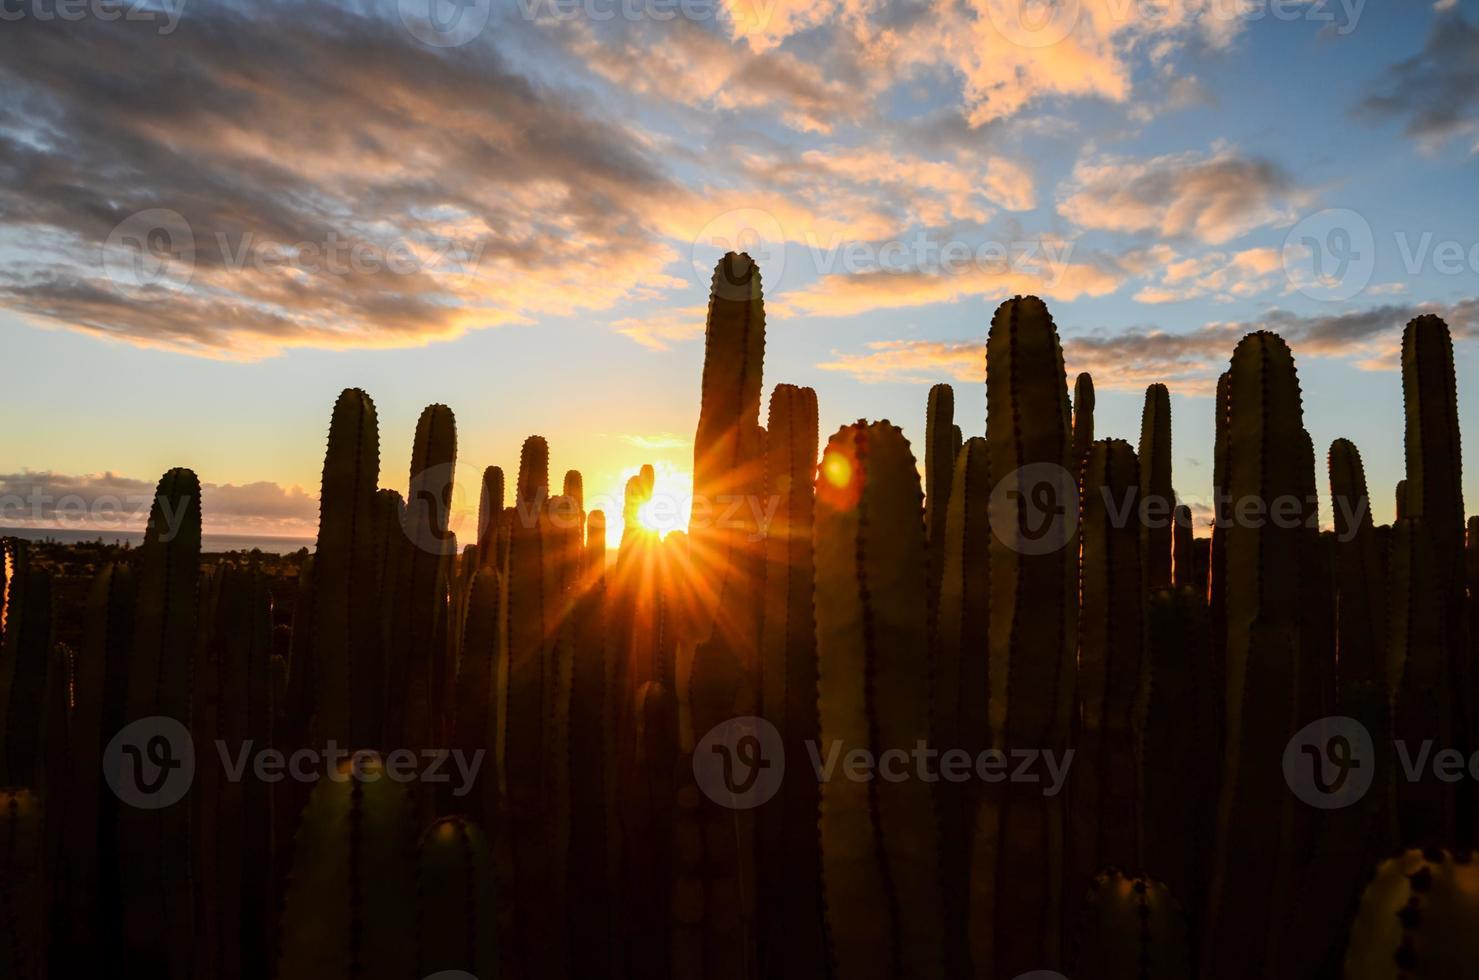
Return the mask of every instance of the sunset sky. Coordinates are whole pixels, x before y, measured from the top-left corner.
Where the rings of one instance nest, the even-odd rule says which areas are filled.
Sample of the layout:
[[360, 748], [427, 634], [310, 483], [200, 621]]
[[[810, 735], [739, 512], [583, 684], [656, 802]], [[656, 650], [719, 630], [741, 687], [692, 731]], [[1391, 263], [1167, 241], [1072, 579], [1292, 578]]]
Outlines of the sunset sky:
[[[89, 2], [69, 21], [28, 0], [0, 22], [0, 364], [0, 495], [139, 494], [169, 466], [191, 466], [206, 484], [206, 531], [312, 536], [327, 420], [341, 387], [366, 388], [381, 417], [381, 484], [405, 490], [416, 415], [434, 401], [456, 411], [463, 509], [476, 509], [475, 479], [487, 463], [513, 470], [525, 435], [547, 436], [555, 474], [580, 467], [590, 496], [616, 492], [641, 462], [657, 464], [660, 488], [685, 493], [698, 408], [705, 304], [713, 262], [729, 247], [751, 251], [764, 273], [768, 320], [765, 380], [817, 388], [823, 436], [857, 417], [894, 419], [920, 447], [928, 382], [952, 381], [966, 434], [985, 431], [984, 336], [994, 306], [1016, 292], [1046, 297], [1063, 337], [1069, 375], [1090, 370], [1098, 388], [1098, 435], [1137, 438], [1143, 386], [1161, 380], [1172, 386], [1177, 491], [1196, 501], [1210, 493], [1213, 385], [1240, 335], [1261, 326], [1283, 333], [1298, 357], [1307, 423], [1321, 457], [1333, 438], [1350, 436], [1365, 456], [1377, 520], [1388, 520], [1403, 465], [1399, 328], [1419, 310], [1443, 314], [1455, 334], [1470, 511], [1479, 500], [1479, 15], [1466, 0], [1306, 3], [1211, 0], [908, 3], [877, 0], [467, 0], [247, 3], [177, 0], [136, 9]], [[0, 515], [0, 524], [51, 521], [45, 509]], [[168, 243], [174, 258], [140, 253], [135, 242]]]

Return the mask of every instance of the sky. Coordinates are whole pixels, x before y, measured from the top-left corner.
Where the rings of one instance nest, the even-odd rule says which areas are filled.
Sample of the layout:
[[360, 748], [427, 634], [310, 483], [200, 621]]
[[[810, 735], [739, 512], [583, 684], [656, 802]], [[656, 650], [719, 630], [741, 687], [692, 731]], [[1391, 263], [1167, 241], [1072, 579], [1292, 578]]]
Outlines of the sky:
[[327, 420], [342, 387], [365, 388], [380, 416], [381, 485], [405, 490], [417, 414], [429, 403], [449, 404], [458, 418], [460, 537], [470, 538], [483, 466], [515, 467], [526, 435], [548, 438], [554, 475], [576, 467], [619, 535], [620, 488], [642, 462], [657, 466], [659, 495], [689, 493], [709, 277], [723, 251], [744, 248], [760, 262], [767, 297], [766, 383], [808, 384], [818, 391], [823, 437], [856, 418], [891, 418], [921, 449], [928, 384], [950, 381], [965, 434], [985, 433], [984, 338], [994, 308], [1015, 293], [1044, 296], [1062, 335], [1068, 372], [1094, 375], [1098, 435], [1137, 439], [1144, 386], [1160, 380], [1172, 388], [1175, 487], [1193, 504], [1210, 495], [1214, 381], [1244, 332], [1272, 328], [1292, 343], [1317, 453], [1346, 436], [1363, 452], [1377, 521], [1389, 520], [1403, 467], [1400, 327], [1420, 311], [1442, 314], [1454, 333], [1469, 503], [1479, 500], [1479, 355], [1479, 15], [1471, 0], [941, 0], [296, 0], [292, 2], [13, 0], [0, 9], [0, 433], [0, 525], [142, 520], [155, 479], [173, 465], [201, 475], [207, 532], [313, 536]]

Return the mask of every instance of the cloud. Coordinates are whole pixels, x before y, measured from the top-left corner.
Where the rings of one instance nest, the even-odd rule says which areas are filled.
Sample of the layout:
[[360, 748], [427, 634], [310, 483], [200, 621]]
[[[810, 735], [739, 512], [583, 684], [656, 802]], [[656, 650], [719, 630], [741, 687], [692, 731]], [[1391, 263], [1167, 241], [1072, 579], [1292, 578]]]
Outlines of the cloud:
[[[101, 531], [126, 529], [141, 530], [147, 525], [157, 483], [112, 473], [76, 474], [24, 470], [18, 473], [0, 474], [0, 523], [25, 527], [63, 526], [73, 528], [96, 528]], [[201, 514], [206, 530], [212, 533], [254, 533], [312, 537], [316, 532], [318, 517], [318, 497], [298, 487], [263, 481], [246, 484], [202, 484]]]
[[[1456, 341], [1479, 335], [1479, 297], [1452, 304], [1387, 305], [1366, 310], [1318, 316], [1304, 316], [1274, 310], [1261, 322], [1210, 323], [1187, 333], [1175, 333], [1149, 328], [1116, 332], [1098, 331], [1062, 339], [1067, 376], [1086, 370], [1094, 376], [1097, 389], [1137, 391], [1158, 381], [1183, 394], [1210, 395], [1240, 338], [1253, 331], [1266, 328], [1282, 335], [1297, 356], [1351, 360], [1362, 370], [1394, 370], [1400, 366], [1400, 337], [1406, 322], [1423, 313], [1437, 313], [1445, 318]], [[821, 369], [845, 373], [862, 382], [932, 383], [946, 377], [974, 384], [985, 380], [985, 341], [888, 340], [872, 342], [860, 353], [835, 353], [832, 360], [818, 365]]]
[[[34, 317], [136, 343], [217, 356], [259, 357], [290, 347], [405, 346], [458, 335], [468, 329], [607, 307], [641, 289], [676, 284], [661, 269], [677, 255], [645, 215], [648, 203], [693, 194], [668, 176], [641, 134], [591, 113], [589, 105], [528, 80], [487, 43], [440, 50], [421, 44], [375, 6], [358, 13], [326, 4], [254, 7], [248, 14], [221, 4], [194, 9], [180, 31], [161, 38], [149, 22], [20, 19], [0, 31], [0, 80], [9, 95], [0, 111], [0, 253], [18, 256], [0, 268], [0, 303]], [[133, 228], [132, 243], [109, 238], [131, 216], [163, 209], [178, 216], [169, 236]]]
[[1192, 151], [1139, 160], [1104, 155], [1078, 160], [1071, 177], [1061, 189], [1057, 212], [1080, 227], [1132, 233], [1151, 233], [1167, 239], [1192, 239], [1211, 244], [1223, 244], [1253, 230], [1290, 218], [1292, 205], [1304, 197], [1292, 178], [1275, 161], [1242, 155], [1225, 146], [1208, 155]]
[[1193, 257], [1176, 258], [1163, 264], [1158, 277], [1135, 294], [1134, 299], [1143, 303], [1179, 302], [1199, 298], [1210, 298], [1223, 302], [1255, 296], [1280, 286], [1287, 287], [1281, 253], [1277, 248], [1261, 247], [1230, 253], [1216, 251]]
[[[1467, 136], [1479, 128], [1479, 75], [1474, 66], [1479, 63], [1479, 28], [1457, 14], [1437, 16], [1423, 48], [1417, 55], [1386, 68], [1357, 107], [1358, 114], [1373, 118], [1402, 119], [1405, 133], [1433, 147], [1451, 138]], [[1454, 5], [1439, 4], [1435, 9], [1443, 13]]]

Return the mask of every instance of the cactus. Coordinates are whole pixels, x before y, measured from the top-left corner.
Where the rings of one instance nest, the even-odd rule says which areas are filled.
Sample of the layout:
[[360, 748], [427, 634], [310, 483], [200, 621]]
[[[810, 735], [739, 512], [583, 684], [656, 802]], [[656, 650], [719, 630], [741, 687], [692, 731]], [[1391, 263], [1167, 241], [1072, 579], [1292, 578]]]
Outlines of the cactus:
[[1195, 928], [1205, 901], [1207, 857], [1213, 844], [1223, 747], [1223, 680], [1212, 661], [1206, 605], [1201, 594], [1186, 587], [1152, 590], [1146, 609], [1146, 650], [1150, 679], [1140, 749], [1143, 786], [1143, 822], [1144, 870], [1183, 898], [1190, 925]]
[[[271, 817], [276, 786], [256, 779], [248, 769], [243, 779], [224, 779], [214, 758], [206, 758], [198, 775], [212, 777], [198, 780], [193, 790], [201, 826], [195, 875], [200, 914], [198, 918], [197, 973], [221, 978], [266, 976], [271, 972], [272, 924], [276, 914], [271, 843]], [[215, 575], [216, 596], [212, 613], [202, 615], [202, 647], [195, 682], [203, 712], [196, 717], [195, 734], [200, 745], [220, 746], [231, 760], [246, 759], [255, 747], [271, 741], [269, 670], [271, 633], [270, 604], [266, 583], [259, 569], [224, 566]]]
[[1080, 466], [1087, 455], [1094, 441], [1094, 425], [1095, 391], [1091, 375], [1087, 372], [1081, 372], [1076, 377], [1072, 399], [1073, 457]]
[[605, 513], [601, 510], [595, 510], [588, 513], [586, 521], [585, 574], [588, 582], [593, 586], [601, 585], [606, 572], [607, 526]]
[[925, 516], [929, 563], [930, 586], [929, 595], [932, 604], [937, 594], [942, 565], [946, 518], [953, 479], [952, 473], [955, 460], [954, 445], [954, 392], [949, 384], [936, 384], [929, 391], [926, 415], [925, 463]]
[[[934, 731], [931, 743], [939, 751], [962, 750], [974, 760], [988, 746], [989, 734], [984, 706], [989, 703], [990, 489], [988, 450], [985, 438], [974, 437], [966, 442], [956, 460], [945, 533], [942, 576], [935, 629], [935, 661], [930, 702]], [[945, 897], [947, 976], [964, 976], [969, 974], [968, 914], [970, 834], [975, 798], [969, 787], [944, 781], [937, 786], [941, 832], [941, 869]]]
[[69, 850], [64, 888], [67, 912], [56, 942], [66, 958], [57, 965], [78, 976], [83, 971], [101, 971], [104, 963], [116, 962], [120, 940], [118, 934], [120, 910], [117, 877], [117, 841], [112, 832], [117, 820], [117, 798], [105, 785], [102, 774], [102, 753], [109, 736], [121, 728], [132, 638], [135, 597], [134, 578], [127, 564], [113, 564], [102, 566], [90, 589], [86, 605], [71, 728], [74, 777], [62, 831]]
[[[190, 470], [174, 469], [165, 474], [158, 485], [139, 559], [137, 602], [124, 724], [160, 715], [191, 727], [191, 666], [197, 638], [197, 607], [201, 534], [200, 484]], [[190, 807], [178, 805], [152, 811], [124, 805], [118, 812], [126, 972], [175, 977], [188, 975], [192, 956], [191, 942], [158, 943], [159, 936], [190, 937], [195, 934], [188, 840], [192, 840]], [[182, 747], [171, 746], [171, 755], [177, 757]]]
[[278, 980], [391, 980], [416, 975], [412, 929], [415, 922], [412, 804], [404, 784], [388, 778], [384, 764], [372, 754], [362, 754], [340, 765], [333, 777], [319, 780], [299, 823], [294, 864], [283, 903]]
[[1191, 975], [1190, 947], [1182, 908], [1165, 885], [1142, 876], [1109, 871], [1097, 875], [1087, 893], [1079, 930], [1074, 938], [1071, 975], [1082, 980], [1181, 980]]
[[6, 557], [10, 558], [11, 572], [8, 578], [6, 635], [0, 657], [0, 785], [40, 787], [43, 767], [45, 700], [52, 649], [53, 627], [52, 598], [53, 584], [50, 572], [32, 567], [25, 544], [17, 540], [6, 541]]
[[439, 625], [446, 615], [451, 559], [456, 553], [455, 537], [448, 529], [456, 453], [456, 423], [452, 411], [444, 405], [429, 405], [419, 417], [410, 465], [405, 530], [409, 544], [396, 588], [399, 621], [396, 638], [406, 644], [391, 649], [386, 689], [396, 709], [387, 713], [387, 730], [392, 718], [400, 724], [386, 732], [385, 744], [415, 750], [444, 744], [445, 735], [440, 728], [448, 681], [456, 673], [445, 644], [440, 642]]
[[480, 784], [459, 804], [489, 826], [498, 808], [497, 775], [493, 761], [501, 718], [497, 689], [498, 663], [502, 653], [503, 601], [502, 582], [497, 570], [489, 565], [474, 571], [468, 598], [468, 607], [455, 686], [452, 749], [462, 752], [469, 763], [476, 756], [480, 756]]
[[1151, 384], [1146, 390], [1142, 418], [1138, 457], [1140, 465], [1140, 483], [1139, 504], [1143, 517], [1140, 534], [1146, 582], [1151, 588], [1172, 585], [1172, 521], [1175, 509], [1175, 497], [1172, 481], [1172, 457], [1171, 414], [1168, 388], [1162, 384]]
[[1178, 505], [1175, 510], [1173, 519], [1172, 552], [1172, 562], [1173, 584], [1177, 587], [1193, 587], [1197, 584], [1198, 576], [1195, 557], [1194, 522], [1191, 509], [1185, 505]]
[[504, 511], [505, 479], [503, 470], [497, 466], [487, 466], [484, 471], [481, 483], [477, 545], [480, 566], [500, 567], [497, 563], [497, 541], [500, 518]]
[[[1281, 760], [1289, 738], [1300, 725], [1300, 547], [1302, 528], [1274, 519], [1233, 521], [1226, 529], [1227, 707], [1225, 764], [1202, 955], [1204, 972], [1211, 978], [1269, 975], [1275, 968], [1267, 959], [1273, 927], [1279, 922], [1291, 887], [1296, 802], [1285, 785]], [[1299, 503], [1312, 476], [1301, 473], [1309, 463], [1303, 432], [1301, 397], [1293, 358], [1282, 338], [1262, 330], [1245, 336], [1233, 354], [1228, 397], [1226, 491], [1237, 508], [1250, 500], [1261, 502], [1269, 514], [1292, 499]]]
[[1338, 682], [1341, 691], [1353, 686], [1376, 683], [1385, 691], [1385, 652], [1389, 631], [1387, 623], [1387, 594], [1380, 546], [1376, 537], [1360, 454], [1351, 442], [1339, 438], [1330, 445], [1328, 464], [1336, 545], [1337, 605], [1336, 642], [1339, 675]]
[[1227, 488], [1231, 371], [1220, 374], [1216, 389], [1213, 479], [1213, 495], [1214, 519], [1208, 551], [1207, 585], [1206, 594], [1208, 606], [1211, 654], [1219, 676], [1225, 679], [1227, 627], [1226, 591], [1227, 585], [1227, 554], [1226, 531], [1231, 521], [1232, 511]]
[[29, 789], [0, 787], [0, 976], [22, 980], [46, 977], [46, 939], [49, 880], [44, 859], [44, 832], [43, 803], [39, 794]]
[[[1446, 697], [1453, 747], [1467, 755], [1477, 749], [1473, 700], [1474, 666], [1470, 663], [1465, 620], [1464, 544], [1465, 516], [1462, 488], [1462, 460], [1452, 339], [1445, 321], [1431, 313], [1411, 320], [1403, 331], [1402, 370], [1406, 425], [1404, 442], [1407, 474], [1407, 515], [1422, 519], [1421, 527], [1429, 537], [1430, 560], [1434, 562], [1433, 587], [1437, 591], [1438, 642], [1447, 661], [1447, 687], [1435, 694]], [[1472, 784], [1458, 787], [1459, 824], [1464, 845], [1474, 842], [1473, 824], [1479, 817], [1479, 800]]]
[[[786, 759], [802, 759], [818, 735], [816, 642], [812, 594], [815, 574], [812, 545], [815, 506], [814, 483], [818, 450], [818, 408], [814, 390], [778, 384], [771, 396], [768, 421], [767, 472], [770, 497], [778, 502], [765, 539], [766, 565], [761, 667], [761, 714], [779, 730]], [[805, 765], [792, 765], [785, 772], [779, 800], [759, 811], [757, 847], [759, 906], [762, 912], [759, 959], [762, 976], [808, 978], [824, 975], [825, 955], [821, 909], [820, 845], [817, 834], [819, 784]]]
[[[869, 750], [878, 760], [886, 750], [910, 747], [930, 737], [927, 677], [916, 657], [927, 648], [924, 533], [919, 478], [909, 447], [898, 429], [886, 423], [859, 423], [842, 429], [829, 441], [817, 483], [816, 552], [816, 605], [822, 744], [839, 746], [842, 758], [855, 749]], [[919, 780], [860, 782], [836, 777], [822, 784], [821, 827], [826, 912], [836, 973], [848, 977], [942, 977], [944, 966], [936, 822], [931, 787]]]
[[495, 889], [492, 857], [487, 840], [474, 823], [456, 816], [438, 820], [425, 831], [419, 843], [417, 877], [416, 977], [429, 977], [447, 971], [460, 971], [477, 978], [492, 978], [495, 974]]
[[1362, 897], [1352, 926], [1344, 973], [1347, 980], [1448, 980], [1472, 975], [1473, 965], [1479, 958], [1479, 870], [1468, 851], [1455, 854], [1436, 849], [1425, 851], [1411, 850], [1383, 862]]
[[[1386, 684], [1393, 697], [1393, 735], [1415, 754], [1424, 742], [1430, 740], [1435, 752], [1454, 744], [1453, 702], [1447, 695], [1453, 683], [1443, 645], [1442, 594], [1436, 580], [1438, 564], [1432, 553], [1433, 541], [1423, 518], [1411, 517], [1396, 522], [1389, 587], [1391, 643], [1388, 656]], [[1401, 843], [1405, 846], [1440, 846], [1453, 839], [1456, 818], [1454, 786], [1428, 770], [1417, 780], [1399, 779], [1396, 803]]]
[[380, 746], [384, 692], [380, 640], [376, 633], [379, 605], [372, 526], [379, 469], [378, 421], [372, 400], [360, 389], [345, 389], [335, 404], [323, 470], [318, 540], [315, 554], [317, 571], [314, 632], [317, 729], [320, 740], [359, 747]]
[[1082, 543], [1082, 596], [1079, 623], [1077, 754], [1070, 784], [1068, 848], [1069, 874], [1065, 891], [1070, 901], [1086, 888], [1098, 870], [1105, 867], [1141, 867], [1142, 778], [1139, 749], [1150, 674], [1144, 652], [1141, 552], [1142, 528], [1114, 517], [1116, 509], [1133, 500], [1142, 481], [1133, 448], [1121, 439], [1095, 441], [1083, 466]]
[[[1076, 480], [1065, 373], [1056, 328], [1042, 300], [1028, 296], [1007, 301], [995, 313], [988, 338], [988, 444], [990, 473], [995, 486], [991, 501], [989, 711], [992, 747], [1008, 753], [1017, 748], [1062, 753], [1068, 749], [1077, 648], [1077, 559], [1072, 543], [1077, 515]], [[1062, 951], [1063, 801], [1043, 794], [1041, 786], [1005, 782], [988, 787], [976, 819], [971, 913], [972, 952], [978, 976], [1006, 976], [1059, 965]]]

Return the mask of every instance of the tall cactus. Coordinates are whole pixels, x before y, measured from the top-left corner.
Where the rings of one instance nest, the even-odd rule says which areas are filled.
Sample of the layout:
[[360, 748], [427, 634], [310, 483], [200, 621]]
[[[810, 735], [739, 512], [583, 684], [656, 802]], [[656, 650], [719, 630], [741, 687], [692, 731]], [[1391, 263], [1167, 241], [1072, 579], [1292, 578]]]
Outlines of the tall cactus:
[[504, 510], [505, 488], [505, 477], [502, 468], [497, 466], [487, 466], [484, 471], [481, 482], [477, 545], [480, 565], [497, 567], [497, 542], [500, 520]]
[[363, 755], [341, 765], [333, 777], [318, 781], [298, 828], [294, 865], [283, 902], [278, 980], [395, 980], [416, 975], [413, 935], [415, 916], [414, 828], [411, 802], [404, 783], [389, 778], [383, 763], [373, 756]]
[[1363, 896], [1352, 927], [1344, 974], [1347, 980], [1444, 980], [1472, 975], [1474, 963], [1479, 961], [1479, 867], [1467, 852], [1455, 854], [1439, 850], [1411, 850], [1383, 862]]
[[497, 570], [490, 565], [485, 565], [473, 573], [455, 688], [451, 748], [461, 752], [468, 761], [479, 756], [479, 784], [459, 806], [490, 826], [499, 802], [496, 791], [498, 781], [494, 757], [501, 718], [497, 684], [504, 618], [502, 580]]
[[[917, 657], [927, 648], [924, 534], [920, 486], [915, 461], [901, 432], [887, 423], [858, 423], [841, 429], [828, 443], [817, 482], [816, 555], [816, 603], [822, 744], [838, 746], [841, 757], [861, 749], [883, 764], [885, 752], [904, 751], [930, 736], [927, 677]], [[835, 777], [822, 784], [821, 825], [826, 911], [837, 974], [855, 978], [942, 977], [944, 969], [936, 822], [931, 787], [918, 779], [859, 781]]]
[[383, 690], [381, 639], [377, 634], [379, 599], [372, 516], [379, 473], [378, 420], [373, 402], [364, 391], [346, 388], [335, 404], [323, 470], [316, 562], [317, 572], [314, 632], [317, 728], [321, 740], [358, 748], [381, 745]]
[[[191, 728], [191, 668], [197, 637], [197, 607], [201, 538], [200, 483], [192, 471], [174, 468], [160, 479], [140, 555], [135, 629], [124, 719], [125, 725], [159, 715]], [[124, 805], [119, 810], [119, 839], [124, 918], [124, 960], [127, 972], [163, 977], [184, 977], [190, 974], [194, 931], [189, 848], [184, 844], [191, 839], [190, 806], [184, 802], [160, 809], [145, 809]], [[177, 759], [183, 747], [172, 744], [169, 754]], [[177, 942], [159, 943], [160, 936], [179, 937]]]
[[479, 978], [495, 977], [495, 889], [491, 850], [486, 838], [476, 825], [460, 816], [438, 819], [423, 834], [418, 848], [416, 946], [416, 977], [428, 977], [445, 972], [460, 972]]
[[[1437, 579], [1439, 563], [1432, 554], [1433, 541], [1423, 518], [1411, 517], [1398, 521], [1393, 530], [1392, 564], [1389, 581], [1391, 642], [1388, 654], [1386, 684], [1392, 695], [1394, 736], [1414, 757], [1426, 741], [1437, 751], [1454, 744], [1455, 728], [1450, 694], [1454, 683], [1443, 642], [1442, 591]], [[1399, 779], [1396, 801], [1401, 844], [1415, 847], [1442, 846], [1454, 837], [1456, 814], [1455, 786], [1430, 769], [1411, 781]]]
[[[966, 442], [957, 457], [946, 523], [942, 573], [935, 628], [935, 660], [930, 701], [934, 729], [932, 746], [940, 752], [964, 751], [974, 760], [990, 743], [986, 707], [989, 702], [990, 512], [991, 487], [986, 439], [975, 436]], [[963, 976], [969, 974], [968, 912], [971, 830], [976, 797], [971, 787], [944, 781], [937, 786], [941, 836], [941, 870], [945, 897], [947, 976]]]
[[409, 472], [409, 490], [406, 503], [407, 562], [397, 587], [397, 600], [402, 608], [403, 624], [401, 633], [408, 645], [391, 651], [391, 668], [387, 692], [401, 700], [399, 731], [387, 733], [386, 743], [415, 750], [441, 744], [446, 735], [440, 730], [447, 703], [448, 680], [456, 673], [447, 648], [440, 642], [439, 623], [445, 620], [451, 562], [456, 553], [456, 540], [449, 527], [451, 498], [455, 475], [456, 423], [452, 410], [443, 404], [428, 405], [418, 420]]
[[1178, 587], [1189, 587], [1196, 584], [1198, 577], [1195, 555], [1194, 532], [1194, 522], [1191, 508], [1185, 505], [1178, 505], [1174, 512], [1172, 535], [1172, 562], [1173, 584]]
[[1191, 975], [1190, 945], [1182, 908], [1165, 885], [1142, 876], [1107, 870], [1094, 878], [1081, 914], [1079, 929], [1073, 941], [1071, 976], [1085, 980], [1180, 980]]
[[1067, 902], [1075, 902], [1102, 867], [1143, 867], [1141, 842], [1142, 780], [1139, 752], [1149, 680], [1144, 641], [1140, 528], [1117, 517], [1116, 510], [1134, 499], [1142, 482], [1133, 448], [1121, 439], [1094, 442], [1083, 468], [1082, 551], [1082, 602], [1079, 619], [1077, 754], [1072, 778], [1069, 811]]
[[[1077, 647], [1076, 483], [1066, 381], [1057, 330], [1044, 303], [1033, 296], [1006, 301], [995, 313], [988, 338], [987, 440], [993, 484], [990, 561], [990, 724], [992, 747], [1008, 753], [1017, 749], [1062, 753], [1068, 749]], [[1063, 800], [1045, 794], [1041, 785], [1008, 781], [988, 787], [977, 815], [971, 908], [973, 957], [978, 976], [1010, 976], [1030, 970], [1057, 967], [1062, 953]]]
[[1091, 375], [1087, 372], [1081, 372], [1076, 376], [1072, 399], [1073, 457], [1080, 465], [1086, 457], [1094, 441], [1094, 430], [1095, 391]]
[[[1465, 591], [1463, 558], [1465, 513], [1462, 489], [1462, 460], [1453, 348], [1447, 323], [1431, 313], [1411, 320], [1403, 331], [1402, 369], [1406, 424], [1404, 441], [1407, 473], [1407, 509], [1409, 516], [1421, 519], [1434, 569], [1440, 646], [1447, 661], [1448, 686], [1441, 694], [1447, 697], [1453, 746], [1467, 755], [1477, 749], [1473, 699], [1474, 672], [1465, 635]], [[1479, 810], [1479, 796], [1472, 785], [1461, 785], [1458, 792], [1459, 818], [1463, 844], [1474, 842], [1473, 825]]]
[[1382, 556], [1375, 532], [1361, 457], [1354, 444], [1342, 438], [1333, 442], [1327, 455], [1337, 554], [1336, 566], [1337, 610], [1336, 637], [1340, 688], [1376, 683], [1386, 690], [1384, 660], [1389, 631], [1387, 625], [1387, 596]]
[[1152, 588], [1172, 585], [1172, 523], [1175, 507], [1175, 498], [1172, 480], [1172, 464], [1171, 409], [1168, 389], [1162, 384], [1151, 384], [1146, 390], [1142, 418], [1138, 457], [1140, 465], [1140, 487], [1139, 502], [1144, 517], [1140, 532], [1146, 582]]
[[[812, 598], [815, 572], [812, 544], [815, 507], [814, 484], [819, 442], [817, 398], [813, 389], [778, 384], [771, 397], [768, 422], [767, 473], [769, 494], [777, 504], [765, 539], [766, 567], [761, 666], [761, 715], [777, 727], [787, 759], [802, 759], [818, 735], [816, 641]], [[817, 823], [820, 786], [804, 765], [792, 765], [785, 771], [781, 800], [760, 810], [757, 846], [759, 905], [762, 914], [759, 963], [762, 976], [778, 978], [812, 978], [825, 973], [825, 954], [821, 916], [821, 867]]]
[[935, 600], [941, 574], [946, 518], [955, 462], [954, 441], [954, 393], [950, 385], [941, 383], [931, 387], [928, 398], [926, 416], [925, 466], [925, 521], [929, 560], [930, 594], [931, 603]]
[[[1267, 960], [1272, 932], [1291, 887], [1293, 799], [1285, 785], [1281, 760], [1290, 736], [1298, 727], [1300, 643], [1299, 560], [1302, 528], [1271, 519], [1236, 520], [1226, 528], [1227, 704], [1226, 755], [1202, 959], [1208, 978], [1270, 975], [1276, 966]], [[1301, 398], [1293, 357], [1282, 338], [1261, 330], [1245, 337], [1233, 353], [1228, 398], [1226, 488], [1236, 507], [1260, 501], [1267, 515], [1290, 500], [1301, 501], [1307, 480], [1300, 470], [1306, 465]]]

